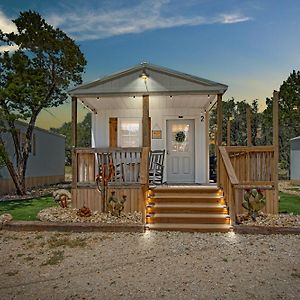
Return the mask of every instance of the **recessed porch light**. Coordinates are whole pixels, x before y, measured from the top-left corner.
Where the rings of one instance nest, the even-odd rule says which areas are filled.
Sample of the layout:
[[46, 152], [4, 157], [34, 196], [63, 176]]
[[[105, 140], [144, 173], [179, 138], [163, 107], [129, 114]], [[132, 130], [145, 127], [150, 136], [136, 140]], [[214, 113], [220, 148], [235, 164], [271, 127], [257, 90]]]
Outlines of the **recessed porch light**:
[[149, 74], [147, 74], [145, 69], [143, 69], [142, 73], [138, 76], [145, 81], [150, 77]]

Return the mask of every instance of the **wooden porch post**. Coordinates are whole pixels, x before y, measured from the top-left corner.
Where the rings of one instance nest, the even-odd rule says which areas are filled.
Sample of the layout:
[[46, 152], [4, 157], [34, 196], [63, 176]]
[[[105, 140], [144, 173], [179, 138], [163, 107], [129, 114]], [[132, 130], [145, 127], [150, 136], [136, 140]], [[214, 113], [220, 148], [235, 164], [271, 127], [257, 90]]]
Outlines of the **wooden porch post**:
[[247, 107], [246, 112], [247, 128], [247, 145], [248, 147], [252, 146], [252, 140], [251, 123], [251, 112], [250, 107]]
[[230, 146], [231, 142], [230, 136], [231, 130], [231, 122], [230, 117], [227, 122], [227, 140], [226, 145], [229, 146]]
[[[222, 108], [222, 94], [218, 94], [217, 97], [217, 147], [221, 146], [222, 144], [222, 123], [223, 119]], [[219, 186], [220, 182], [220, 156], [219, 147], [217, 150], [217, 183]]]
[[149, 109], [149, 95], [143, 95], [143, 113], [142, 124], [143, 144], [142, 157], [140, 171], [140, 180], [142, 188], [143, 196], [143, 207], [142, 214], [143, 222], [146, 223], [146, 205], [147, 195], [149, 188], [149, 164], [148, 160], [149, 156], [149, 151], [151, 148], [150, 126]]
[[[72, 97], [72, 189], [76, 189], [77, 185], [77, 159], [76, 155], [77, 139], [77, 97]], [[75, 199], [74, 194], [76, 194], [76, 192], [74, 193], [72, 193], [72, 203]]]
[[151, 147], [150, 132], [150, 128], [149, 109], [149, 95], [143, 95], [143, 115], [142, 122], [143, 144], [142, 142], [143, 147]]
[[274, 156], [274, 171], [273, 175], [274, 179], [273, 178], [274, 184], [274, 200], [273, 198], [274, 204], [274, 213], [278, 213], [278, 173], [279, 153], [279, 92], [274, 90], [273, 95], [273, 136]]

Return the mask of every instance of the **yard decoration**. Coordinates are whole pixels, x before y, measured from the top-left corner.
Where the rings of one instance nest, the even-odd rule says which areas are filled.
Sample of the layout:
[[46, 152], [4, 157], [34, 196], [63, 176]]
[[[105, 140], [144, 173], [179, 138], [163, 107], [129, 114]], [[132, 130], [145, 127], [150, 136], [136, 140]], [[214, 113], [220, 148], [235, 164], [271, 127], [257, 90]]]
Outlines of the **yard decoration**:
[[77, 215], [81, 217], [90, 217], [92, 214], [91, 210], [87, 207], [84, 206], [77, 211]]
[[116, 196], [116, 194], [114, 190], [113, 192], [112, 190], [111, 195], [108, 200], [108, 205], [107, 207], [109, 212], [114, 216], [119, 217], [124, 209], [124, 203], [126, 202], [127, 198], [126, 194], [122, 196], [122, 199], [118, 199]]
[[115, 173], [115, 168], [113, 163], [112, 154], [113, 153], [100, 153], [102, 154], [98, 154], [99, 173], [96, 177], [96, 182], [98, 189], [101, 193], [102, 201], [105, 208], [107, 201], [107, 190], [108, 182], [111, 180]]
[[60, 189], [53, 192], [53, 197], [55, 201], [59, 203], [59, 205], [63, 208], [67, 208], [69, 203], [71, 202], [71, 193], [68, 191], [64, 189]]
[[185, 141], [186, 135], [184, 132], [185, 131], [180, 131], [175, 134], [175, 138], [176, 142], [177, 142], [181, 143]]
[[261, 190], [257, 189], [246, 189], [243, 200], [242, 205], [248, 212], [253, 221], [256, 221], [256, 217], [258, 216], [258, 212], [264, 207], [266, 203], [266, 199], [263, 194]]

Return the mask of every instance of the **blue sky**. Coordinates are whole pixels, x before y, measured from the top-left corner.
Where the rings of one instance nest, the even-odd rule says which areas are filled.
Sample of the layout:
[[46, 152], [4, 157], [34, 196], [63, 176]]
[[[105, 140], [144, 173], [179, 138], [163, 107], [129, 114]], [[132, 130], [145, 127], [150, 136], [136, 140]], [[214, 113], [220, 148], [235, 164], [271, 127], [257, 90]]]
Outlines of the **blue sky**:
[[[293, 69], [300, 70], [300, 0], [251, 0], [198, 0], [116, 1], [112, 0], [84, 1], [34, 1], [2, 0], [0, 4], [0, 28], [5, 31], [11, 30], [12, 26], [9, 20], [17, 17], [20, 11], [31, 9], [37, 11], [51, 24], [60, 28], [77, 41], [88, 62], [83, 81], [90, 81], [144, 61], [192, 74], [223, 83], [228, 84], [229, 88], [224, 98], [227, 99], [233, 97], [239, 100], [248, 100], [259, 99], [262, 107], [265, 98], [271, 96], [273, 90], [278, 88]], [[70, 121], [70, 105], [65, 105], [58, 109], [53, 109], [48, 112], [43, 112], [37, 124], [45, 128], [59, 125], [64, 121]], [[81, 116], [85, 113], [81, 109]]]

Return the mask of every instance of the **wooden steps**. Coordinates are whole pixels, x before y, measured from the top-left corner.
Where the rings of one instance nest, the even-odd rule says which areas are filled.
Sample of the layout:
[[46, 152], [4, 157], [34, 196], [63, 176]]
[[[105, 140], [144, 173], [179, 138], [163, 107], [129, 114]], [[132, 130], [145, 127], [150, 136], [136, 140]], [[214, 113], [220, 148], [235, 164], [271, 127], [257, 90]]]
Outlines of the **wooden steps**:
[[147, 227], [151, 230], [193, 231], [206, 232], [228, 232], [230, 229], [230, 219], [226, 205], [225, 205], [222, 193], [217, 187], [213, 186], [163, 186], [161, 187], [156, 187], [151, 190], [151, 195], [147, 202], [147, 212], [146, 219]]
[[226, 233], [230, 230], [230, 226], [226, 224], [177, 224], [175, 227], [174, 224], [167, 223], [169, 224], [160, 223], [158, 224], [149, 224], [148, 223], [147, 228], [151, 230], [164, 231], [171, 231], [192, 232], [222, 232]]

